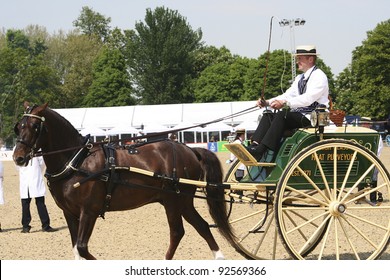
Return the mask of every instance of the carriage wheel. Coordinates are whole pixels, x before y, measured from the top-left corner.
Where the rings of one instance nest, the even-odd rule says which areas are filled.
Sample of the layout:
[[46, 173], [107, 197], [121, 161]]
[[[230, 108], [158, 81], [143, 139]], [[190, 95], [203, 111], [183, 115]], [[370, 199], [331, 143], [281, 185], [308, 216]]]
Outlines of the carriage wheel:
[[[273, 192], [269, 191], [267, 198], [266, 190], [260, 192], [245, 190], [240, 191], [232, 191], [226, 195], [230, 201], [229, 221], [235, 233], [238, 238], [236, 244], [239, 252], [245, 257], [249, 259], [284, 259], [289, 257], [289, 255], [278, 240], [277, 230], [275, 224], [275, 215], [273, 207]], [[226, 183], [237, 183], [234, 174], [240, 162], [236, 160], [232, 165], [226, 175], [225, 180]], [[268, 205], [264, 202], [269, 201]]]
[[316, 143], [303, 150], [295, 156], [287, 166], [279, 181], [276, 192], [276, 222], [282, 242], [288, 252], [297, 259], [376, 259], [385, 251], [390, 239], [390, 204], [389, 200], [390, 186], [390, 177], [388, 172], [375, 154], [355, 142], [338, 139], [332, 139]]

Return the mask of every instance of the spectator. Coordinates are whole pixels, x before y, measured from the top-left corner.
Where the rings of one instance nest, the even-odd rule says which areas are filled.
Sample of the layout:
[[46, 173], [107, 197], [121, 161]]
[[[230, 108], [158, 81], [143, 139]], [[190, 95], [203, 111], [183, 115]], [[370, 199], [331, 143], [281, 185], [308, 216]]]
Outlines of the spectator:
[[[244, 145], [245, 137], [245, 129], [237, 129], [236, 131], [236, 135], [234, 140], [233, 143], [238, 143]], [[238, 182], [244, 177], [245, 167], [245, 165], [241, 163], [238, 167], [235, 173], [235, 177]], [[236, 156], [232, 153], [231, 152], [230, 158], [227, 162], [231, 164], [232, 163], [236, 160]]]
[[57, 230], [50, 226], [50, 220], [46, 205], [45, 204], [45, 197], [46, 191], [45, 184], [43, 178], [43, 172], [45, 165], [42, 157], [33, 157], [29, 163], [26, 167], [18, 167], [19, 171], [20, 187], [20, 193], [22, 208], [22, 224], [23, 228], [21, 232], [24, 233], [29, 233], [31, 228], [30, 224], [31, 220], [30, 205], [32, 198], [35, 198], [36, 205], [41, 222], [42, 226], [42, 231], [47, 232], [53, 232]]

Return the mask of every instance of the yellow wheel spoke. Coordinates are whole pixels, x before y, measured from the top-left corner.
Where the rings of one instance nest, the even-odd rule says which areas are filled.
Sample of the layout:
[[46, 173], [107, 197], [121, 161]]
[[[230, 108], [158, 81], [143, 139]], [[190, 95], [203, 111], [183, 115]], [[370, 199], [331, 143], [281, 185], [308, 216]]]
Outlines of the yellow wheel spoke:
[[329, 203], [330, 202], [329, 198], [324, 195], [323, 191], [319, 188], [318, 187], [310, 177], [298, 166], [297, 167], [297, 168], [299, 171], [305, 178], [313, 187], [325, 200], [326, 201]]
[[264, 210], [261, 210], [254, 212], [242, 217], [230, 221], [230, 224], [233, 224], [241, 221], [252, 217], [256, 215], [258, 215], [266, 211], [266, 209], [262, 209]]
[[[327, 206], [328, 204], [323, 201], [320, 200], [314, 197], [299, 190], [293, 188], [289, 186], [286, 186], [286, 189], [290, 190], [292, 193], [296, 193], [301, 196], [306, 197], [308, 200], [313, 202], [314, 203], [318, 204], [322, 206]], [[282, 200], [290, 200], [295, 198], [293, 197], [289, 196], [291, 197], [286, 197]]]
[[[329, 214], [322, 222], [319, 227], [315, 230], [311, 236], [304, 244], [301, 248], [299, 252], [301, 254], [306, 249], [309, 244], [310, 246], [312, 242], [313, 244], [314, 239], [317, 238], [317, 237], [323, 229], [325, 225], [331, 216]], [[324, 213], [327, 214], [329, 213]]]
[[326, 213], [321, 213], [321, 214], [314, 217], [315, 218], [310, 219], [298, 226], [296, 226], [288, 231], [287, 234], [289, 234], [303, 227], [308, 224], [313, 222], [313, 221], [318, 219], [328, 214], [328, 212], [324, 212]]
[[350, 221], [344, 217], [342, 215], [343, 220], [349, 224], [355, 231], [359, 233], [360, 237], [361, 236], [376, 249], [378, 249], [375, 243], [369, 239], [369, 237], [365, 234], [356, 226]]
[[322, 245], [319, 253], [318, 260], [321, 260], [322, 258], [326, 243], [327, 243], [328, 238], [329, 234], [333, 221], [334, 223], [334, 218], [335, 217], [331, 216], [327, 229], [323, 238]]
[[323, 181], [325, 185], [325, 188], [328, 194], [328, 198], [332, 197], [331, 196], [331, 193], [328, 182], [326, 178], [325, 174], [319, 159], [318, 156], [317, 152], [314, 153], [314, 154], [317, 166], [319, 170]]
[[351, 159], [349, 164], [348, 169], [344, 177], [344, 180], [340, 189], [338, 198], [340, 201], [340, 197], [345, 188], [346, 184], [353, 166], [353, 164], [356, 158], [357, 152], [358, 151], [355, 151]]
[[355, 184], [351, 187], [347, 193], [340, 201], [342, 203], [344, 203], [346, 198], [351, 194], [363, 180], [371, 171], [375, 166], [373, 163], [360, 177], [361, 178], [357, 179]]
[[347, 229], [346, 231], [344, 224], [343, 226], [342, 219], [343, 219], [348, 223], [349, 223], [348, 221], [344, 219], [345, 218], [341, 216], [341, 219], [339, 216], [338, 220], [339, 222], [345, 237], [346, 237], [347, 240], [351, 248], [352, 249], [357, 260], [360, 260], [360, 258], [357, 252], [355, 247], [352, 242], [352, 241], [347, 232]]

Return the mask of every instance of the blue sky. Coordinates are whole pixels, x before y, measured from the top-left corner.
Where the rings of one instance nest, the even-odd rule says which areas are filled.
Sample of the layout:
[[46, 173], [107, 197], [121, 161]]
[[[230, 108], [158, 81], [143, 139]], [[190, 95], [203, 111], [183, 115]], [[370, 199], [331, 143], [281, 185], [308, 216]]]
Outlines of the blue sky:
[[[153, 9], [158, 6], [163, 6], [175, 10], [185, 17], [193, 29], [202, 28], [204, 43], [218, 47], [226, 46], [232, 53], [252, 58], [256, 58], [267, 50], [270, 21], [274, 16], [271, 49], [284, 49], [290, 51], [292, 45], [312, 44], [316, 45], [321, 57], [337, 76], [351, 61], [351, 52], [367, 38], [367, 31], [373, 30], [377, 24], [390, 18], [390, 0], [373, 0], [369, 1], [355, 0], [300, 0], [296, 1], [276, 0], [241, 0], [237, 1], [229, 0], [180, 0], [72, 0], [63, 1], [47, 0], [0, 0], [1, 5], [0, 14], [0, 27], [6, 29], [13, 28], [22, 29], [31, 24], [44, 26], [51, 34], [60, 30], [67, 31], [73, 29], [73, 21], [77, 19], [83, 6], [87, 6], [106, 17], [111, 17], [111, 27], [117, 26], [122, 29], [133, 29], [135, 21], [143, 21], [146, 8]], [[306, 22], [304, 26], [290, 27], [280, 27], [278, 22], [282, 19], [292, 20], [298, 18], [303, 18]]]

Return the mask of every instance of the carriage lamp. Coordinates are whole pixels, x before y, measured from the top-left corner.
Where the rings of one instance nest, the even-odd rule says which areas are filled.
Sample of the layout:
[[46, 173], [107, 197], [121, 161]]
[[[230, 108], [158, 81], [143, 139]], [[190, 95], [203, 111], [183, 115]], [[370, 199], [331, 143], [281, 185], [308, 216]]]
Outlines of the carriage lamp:
[[312, 111], [310, 121], [311, 119], [311, 123], [312, 127], [317, 128], [318, 126], [318, 130], [321, 135], [322, 135], [324, 131], [324, 127], [329, 125], [329, 113], [330, 112], [326, 111], [326, 106], [324, 105], [320, 105], [315, 109], [317, 110]]
[[310, 117], [311, 123], [311, 125], [314, 127], [323, 127], [329, 125], [329, 112], [326, 111], [326, 107], [324, 106], [319, 105], [311, 114], [311, 119]]

